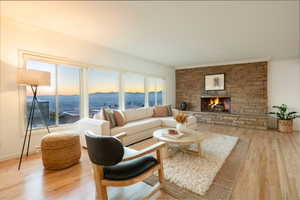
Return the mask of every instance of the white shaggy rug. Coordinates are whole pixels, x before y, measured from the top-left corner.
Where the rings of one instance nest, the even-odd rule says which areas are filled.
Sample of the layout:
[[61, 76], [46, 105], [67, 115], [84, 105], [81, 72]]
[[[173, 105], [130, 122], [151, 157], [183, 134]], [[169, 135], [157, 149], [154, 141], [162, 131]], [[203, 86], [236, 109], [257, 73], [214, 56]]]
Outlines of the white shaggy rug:
[[[203, 195], [207, 192], [215, 177], [234, 147], [238, 141], [237, 137], [221, 135], [219, 134], [211, 133], [206, 139], [202, 141], [203, 157], [198, 157], [194, 155], [187, 154], [180, 151], [175, 147], [171, 147], [172, 156], [164, 160], [164, 171], [165, 177], [168, 181], [193, 192], [198, 194]], [[194, 145], [189, 148], [195, 149]]]

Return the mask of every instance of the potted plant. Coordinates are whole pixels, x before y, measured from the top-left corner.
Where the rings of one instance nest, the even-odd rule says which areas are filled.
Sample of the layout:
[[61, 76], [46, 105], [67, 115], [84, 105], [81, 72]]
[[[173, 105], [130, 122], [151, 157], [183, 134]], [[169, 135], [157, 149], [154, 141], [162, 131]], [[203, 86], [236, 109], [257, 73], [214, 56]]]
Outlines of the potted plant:
[[187, 115], [186, 115], [182, 113], [177, 113], [179, 114], [175, 115], [174, 119], [175, 119], [177, 123], [176, 128], [178, 132], [184, 132], [185, 127], [186, 128], [185, 124], [186, 125], [185, 123], [187, 122]]
[[294, 112], [288, 112], [288, 108], [286, 104], [283, 104], [279, 106], [272, 106], [272, 108], [275, 108], [279, 110], [276, 112], [270, 112], [267, 114], [275, 115], [278, 120], [278, 129], [280, 132], [287, 133], [292, 133], [293, 131], [293, 119], [298, 118], [300, 117], [300, 115], [297, 115], [297, 112], [293, 111]]

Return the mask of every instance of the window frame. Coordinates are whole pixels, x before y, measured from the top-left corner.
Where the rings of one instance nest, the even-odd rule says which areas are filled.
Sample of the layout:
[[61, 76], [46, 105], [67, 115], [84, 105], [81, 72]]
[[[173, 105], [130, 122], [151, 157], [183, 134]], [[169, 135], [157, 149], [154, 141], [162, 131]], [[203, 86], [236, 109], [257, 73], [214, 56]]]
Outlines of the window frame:
[[[161, 78], [153, 77], [148, 77], [147, 80], [147, 90], [148, 88], [147, 92], [148, 96], [147, 101], [148, 108], [149, 106], [149, 93], [154, 91], [150, 91], [149, 84], [150, 86], [150, 81], [153, 81], [153, 79], [155, 83], [155, 87], [156, 89], [154, 90], [157, 90], [158, 82], [158, 81], [162, 81], [162, 85], [161, 86], [162, 90], [162, 106], [165, 102], [165, 80]], [[160, 105], [161, 105], [161, 104], [158, 104], [158, 92], [159, 91], [155, 91], [154, 95], [154, 100], [155, 102], [153, 106]]]
[[84, 115], [89, 117], [89, 93], [88, 88], [89, 90], [88, 75], [88, 71], [91, 70], [96, 70], [108, 72], [116, 73], [118, 78], [117, 77], [118, 91], [118, 100], [119, 108], [117, 109], [121, 109], [122, 108], [121, 104], [120, 100], [121, 102], [121, 88], [122, 86], [120, 77], [121, 73], [120, 72], [115, 70], [111, 70], [100, 68], [90, 67], [86, 67], [88, 68], [85, 68], [86, 73], [84, 78], [86, 81], [86, 91], [87, 95], [86, 99], [87, 97], [86, 103], [87, 101], [87, 115]]
[[[79, 96], [80, 100], [79, 109], [80, 109], [79, 113], [79, 117], [80, 119], [83, 117], [82, 112], [82, 105], [81, 101], [82, 93], [82, 89], [81, 78], [82, 68], [77, 66], [64, 65], [60, 64], [41, 61], [30, 59], [26, 59], [24, 63], [24, 68], [27, 68], [27, 63], [28, 61], [32, 61], [50, 64], [54, 65], [55, 77], [55, 98], [54, 96], [55, 102], [55, 120], [53, 125], [49, 125], [48, 127], [50, 128], [64, 126], [71, 124], [75, 122], [60, 124], [59, 121], [59, 114], [60, 110], [59, 99], [59, 75], [59, 68], [62, 67], [68, 67], [77, 69], [79, 72], [78, 81], [79, 79]], [[24, 117], [28, 109], [27, 108], [26, 103], [25, 103], [24, 107]], [[25, 99], [24, 101], [26, 102], [27, 97], [26, 92], [26, 87], [30, 87], [29, 86], [25, 86]], [[45, 128], [33, 128], [33, 130], [43, 129]]]
[[[125, 81], [125, 78], [123, 78], [127, 75], [139, 76], [143, 77], [144, 93], [143, 91], [144, 95], [144, 105], [143, 107], [133, 108], [127, 108], [130, 109], [136, 109], [140, 108], [149, 107], [147, 101], [148, 103], [148, 88], [147, 84], [148, 80], [149, 77], [146, 76], [138, 73], [132, 72], [125, 72], [124, 74], [123, 72], [122, 80], [123, 86], [127, 83], [123, 82]], [[126, 92], [124, 88], [123, 87], [124, 98], [124, 103], [123, 101], [124, 107], [123, 106], [122, 110], [126, 110], [126, 100], [125, 96]]]
[[[51, 56], [44, 54], [18, 49], [18, 61], [20, 68], [26, 68], [26, 64], [28, 60], [43, 62], [55, 65], [56, 69], [60, 66], [67, 66], [79, 68], [79, 74], [80, 92], [79, 90], [80, 98], [80, 119], [84, 118], [89, 117], [88, 87], [87, 75], [89, 69], [93, 69], [118, 73], [119, 91], [119, 110], [125, 110], [125, 99], [124, 82], [124, 78], [125, 74], [135, 74], [144, 77], [144, 88], [145, 98], [144, 107], [149, 107], [148, 100], [149, 96], [148, 85], [148, 79], [154, 78], [163, 80], [162, 99], [163, 104], [167, 103], [166, 102], [166, 86], [165, 88], [166, 78], [162, 76], [144, 73], [140, 73], [132, 71], [123, 70], [111, 67], [107, 67], [90, 64], [87, 64], [75, 61], [60, 57]], [[25, 104], [26, 96], [26, 87], [18, 87], [18, 91], [20, 95], [19, 102], [21, 112], [20, 119], [22, 126], [22, 130], [25, 130], [25, 118], [26, 108]], [[59, 130], [65, 127], [71, 126], [69, 122], [68, 124], [57, 124], [50, 127], [51, 131]], [[37, 128], [33, 129], [33, 133], [40, 133], [44, 132], [45, 128]], [[56, 114], [58, 111], [56, 108]]]

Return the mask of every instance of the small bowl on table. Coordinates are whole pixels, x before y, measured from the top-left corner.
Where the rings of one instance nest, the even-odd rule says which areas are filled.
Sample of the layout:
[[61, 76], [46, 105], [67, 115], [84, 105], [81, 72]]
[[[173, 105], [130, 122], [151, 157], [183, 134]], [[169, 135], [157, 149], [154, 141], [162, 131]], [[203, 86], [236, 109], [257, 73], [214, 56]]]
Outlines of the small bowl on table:
[[177, 130], [173, 129], [169, 129], [168, 132], [168, 134], [173, 135], [178, 135], [178, 134]]

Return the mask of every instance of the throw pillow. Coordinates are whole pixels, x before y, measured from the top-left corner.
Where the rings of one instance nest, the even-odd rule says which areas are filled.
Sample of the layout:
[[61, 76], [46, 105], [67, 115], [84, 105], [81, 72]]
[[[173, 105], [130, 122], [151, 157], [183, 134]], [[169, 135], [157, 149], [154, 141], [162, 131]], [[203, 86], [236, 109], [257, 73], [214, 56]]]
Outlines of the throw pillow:
[[173, 116], [172, 108], [171, 105], [168, 105], [166, 106], [168, 111], [168, 116]]
[[109, 109], [103, 109], [103, 112], [106, 120], [110, 122], [110, 128], [112, 128], [116, 127], [116, 122], [114, 117], [113, 110]]
[[155, 106], [153, 110], [154, 112], [153, 117], [167, 117], [168, 115], [168, 110], [166, 106]]
[[117, 127], [118, 126], [123, 126], [127, 123], [126, 122], [125, 116], [122, 111], [114, 110], [113, 112]]

